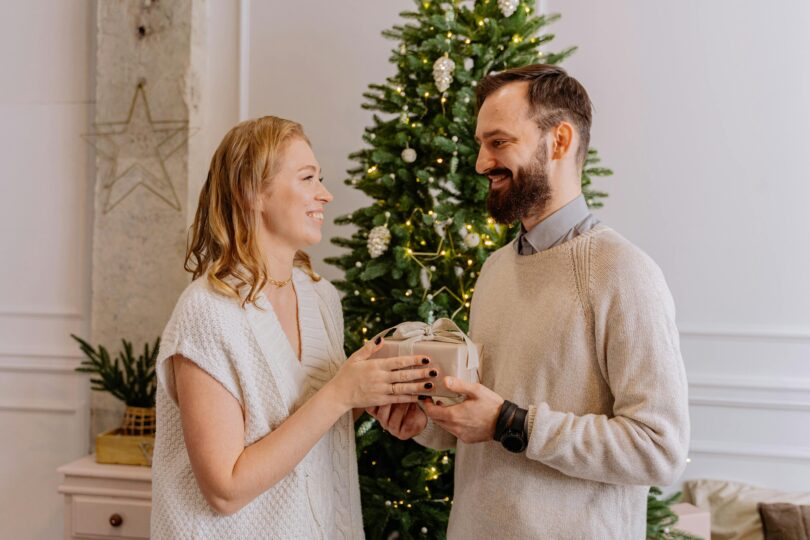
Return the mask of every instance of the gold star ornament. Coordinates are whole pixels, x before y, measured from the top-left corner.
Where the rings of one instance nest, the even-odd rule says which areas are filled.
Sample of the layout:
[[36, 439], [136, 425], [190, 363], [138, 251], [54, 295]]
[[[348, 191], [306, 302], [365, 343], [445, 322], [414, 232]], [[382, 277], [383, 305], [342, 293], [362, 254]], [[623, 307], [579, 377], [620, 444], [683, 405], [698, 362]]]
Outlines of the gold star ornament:
[[166, 168], [166, 161], [185, 144], [189, 136], [188, 121], [152, 120], [143, 83], [137, 85], [126, 120], [117, 122], [94, 123], [95, 132], [84, 137], [95, 147], [98, 155], [102, 158], [104, 199], [103, 213], [108, 213], [140, 187], [148, 190], [175, 210], [182, 208]]

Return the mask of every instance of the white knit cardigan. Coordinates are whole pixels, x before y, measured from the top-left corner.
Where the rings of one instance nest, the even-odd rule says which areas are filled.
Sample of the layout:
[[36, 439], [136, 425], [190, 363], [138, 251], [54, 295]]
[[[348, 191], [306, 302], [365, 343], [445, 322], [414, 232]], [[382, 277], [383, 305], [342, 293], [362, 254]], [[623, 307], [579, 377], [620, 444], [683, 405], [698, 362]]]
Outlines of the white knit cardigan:
[[325, 278], [315, 283], [302, 270], [293, 270], [293, 282], [297, 291], [302, 357], [299, 362], [266, 296], [260, 296], [257, 307], [249, 304], [243, 309], [238, 301], [215, 292], [204, 276], [191, 283], [180, 297], [162, 337], [158, 361], [157, 434], [153, 460], [153, 504], [151, 530], [152, 539], [350, 539], [363, 538], [363, 532], [353, 428], [351, 412], [343, 416], [288, 475], [233, 515], [225, 516], [215, 513], [205, 500], [193, 474], [183, 436], [174, 380], [169, 358], [178, 353], [194, 362], [227, 389], [241, 403], [245, 418], [245, 447], [255, 442], [274, 430], [333, 376], [343, 361], [343, 317], [337, 290]]

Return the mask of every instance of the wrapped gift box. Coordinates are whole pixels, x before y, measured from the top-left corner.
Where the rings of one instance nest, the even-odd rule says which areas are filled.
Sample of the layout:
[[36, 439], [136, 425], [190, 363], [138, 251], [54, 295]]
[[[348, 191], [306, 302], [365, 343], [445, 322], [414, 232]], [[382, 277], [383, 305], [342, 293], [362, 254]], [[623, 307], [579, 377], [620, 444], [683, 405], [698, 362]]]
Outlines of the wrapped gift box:
[[[371, 358], [381, 358], [414, 355], [425, 356], [431, 359], [429, 367], [437, 369], [440, 375], [434, 380], [434, 388], [423, 394], [446, 397], [451, 401], [461, 400], [462, 396], [447, 389], [444, 383], [444, 376], [453, 376], [468, 382], [478, 382], [478, 374], [477, 370], [482, 351], [481, 345], [473, 343], [450, 319], [439, 319], [432, 325], [416, 322], [403, 323], [378, 335], [385, 337], [382, 347]], [[390, 337], [384, 336], [394, 329], [394, 335]]]
[[674, 526], [675, 529], [706, 540], [710, 540], [711, 536], [711, 521], [709, 511], [701, 509], [691, 504], [685, 503], [673, 504], [671, 508], [679, 517], [678, 521]]

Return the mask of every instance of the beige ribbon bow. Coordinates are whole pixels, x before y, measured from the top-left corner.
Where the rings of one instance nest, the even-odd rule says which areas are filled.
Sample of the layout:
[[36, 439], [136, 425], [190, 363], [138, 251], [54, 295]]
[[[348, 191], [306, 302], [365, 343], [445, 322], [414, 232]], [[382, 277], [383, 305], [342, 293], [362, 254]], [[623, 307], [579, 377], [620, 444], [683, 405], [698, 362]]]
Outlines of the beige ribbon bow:
[[413, 345], [420, 341], [438, 341], [448, 343], [466, 344], [467, 350], [467, 363], [466, 368], [470, 370], [477, 370], [479, 365], [479, 358], [478, 349], [465, 333], [451, 320], [447, 318], [439, 318], [432, 324], [416, 321], [408, 321], [383, 331], [374, 337], [384, 337], [393, 330], [392, 341], [399, 341], [398, 350], [398, 356], [404, 356], [413, 355]]

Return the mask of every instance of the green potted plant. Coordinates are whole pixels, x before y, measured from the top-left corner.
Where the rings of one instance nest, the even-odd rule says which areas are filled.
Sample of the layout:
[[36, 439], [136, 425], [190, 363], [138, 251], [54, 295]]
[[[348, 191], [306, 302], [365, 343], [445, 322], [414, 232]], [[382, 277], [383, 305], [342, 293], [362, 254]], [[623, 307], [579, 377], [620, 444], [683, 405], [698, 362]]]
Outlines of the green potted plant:
[[86, 341], [71, 333], [72, 338], [78, 342], [81, 350], [86, 357], [75, 371], [91, 374], [92, 389], [107, 392], [124, 402], [126, 406], [121, 427], [101, 434], [96, 439], [96, 458], [99, 463], [120, 463], [146, 465], [150, 464], [156, 426], [155, 397], [156, 391], [156, 374], [155, 370], [160, 338], [156, 339], [153, 345], [145, 343], [142, 354], [135, 356], [132, 342], [122, 339], [123, 348], [114, 359], [102, 344], [95, 348]]

